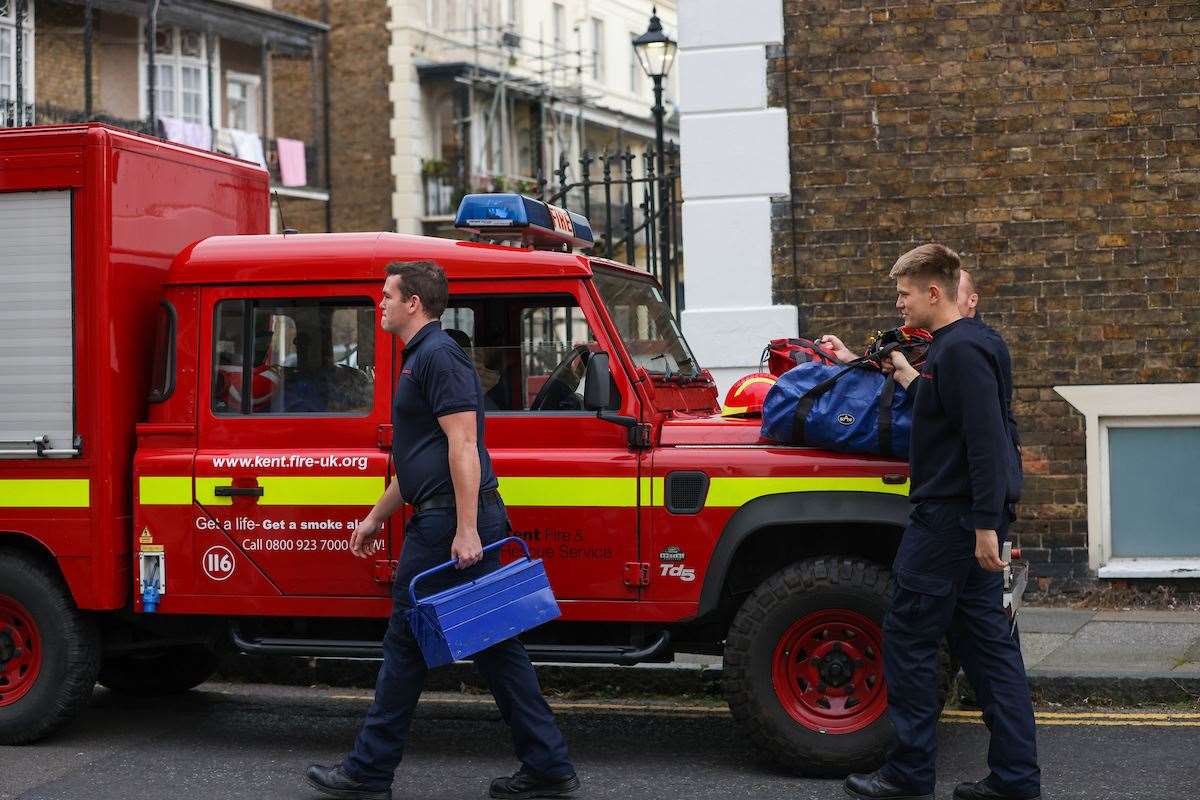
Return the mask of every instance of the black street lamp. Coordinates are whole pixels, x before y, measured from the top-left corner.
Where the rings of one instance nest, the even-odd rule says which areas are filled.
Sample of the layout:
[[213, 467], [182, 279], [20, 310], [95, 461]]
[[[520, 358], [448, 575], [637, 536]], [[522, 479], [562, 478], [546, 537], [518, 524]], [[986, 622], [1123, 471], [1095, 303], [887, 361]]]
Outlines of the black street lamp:
[[652, 109], [655, 120], [656, 138], [656, 166], [658, 174], [659, 208], [663, 215], [658, 229], [660, 258], [663, 285], [668, 304], [671, 304], [670, 223], [671, 211], [668, 207], [669, 198], [664, 156], [664, 125], [665, 109], [662, 102], [663, 82], [670, 70], [676, 55], [677, 43], [665, 33], [654, 5], [647, 31], [631, 41], [645, 74], [653, 80], [655, 104]]

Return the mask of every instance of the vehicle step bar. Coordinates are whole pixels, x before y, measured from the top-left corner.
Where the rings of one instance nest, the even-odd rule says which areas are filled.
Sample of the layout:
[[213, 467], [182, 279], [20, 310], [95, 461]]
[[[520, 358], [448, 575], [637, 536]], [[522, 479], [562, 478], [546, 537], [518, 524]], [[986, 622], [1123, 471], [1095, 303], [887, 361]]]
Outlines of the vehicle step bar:
[[259, 655], [272, 655], [347, 658], [382, 658], [382, 642], [334, 639], [261, 637], [248, 639], [244, 638], [238, 626], [231, 626], [230, 633], [232, 641], [235, 647], [245, 653]]
[[653, 641], [642, 647], [606, 645], [549, 645], [533, 644], [525, 646], [532, 662], [580, 663], [630, 665], [653, 660], [670, 651], [670, 632], [663, 629]]
[[[344, 658], [381, 658], [383, 654], [382, 642], [304, 638], [245, 638], [235, 625], [230, 631], [233, 645], [241, 651], [247, 654]], [[642, 647], [607, 645], [551, 645], [533, 644], [525, 646], [531, 661], [542, 662], [631, 665], [663, 657], [670, 650], [670, 632], [663, 629], [653, 641]]]

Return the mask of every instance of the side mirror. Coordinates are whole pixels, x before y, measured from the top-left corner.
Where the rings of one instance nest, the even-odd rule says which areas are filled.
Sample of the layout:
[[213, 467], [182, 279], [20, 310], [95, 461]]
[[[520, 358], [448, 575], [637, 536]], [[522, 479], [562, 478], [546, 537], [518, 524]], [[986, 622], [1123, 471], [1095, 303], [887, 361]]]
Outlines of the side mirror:
[[588, 359], [586, 366], [584, 396], [584, 408], [590, 411], [602, 411], [608, 407], [610, 400], [610, 394], [611, 374], [608, 354], [603, 352], [593, 352]]

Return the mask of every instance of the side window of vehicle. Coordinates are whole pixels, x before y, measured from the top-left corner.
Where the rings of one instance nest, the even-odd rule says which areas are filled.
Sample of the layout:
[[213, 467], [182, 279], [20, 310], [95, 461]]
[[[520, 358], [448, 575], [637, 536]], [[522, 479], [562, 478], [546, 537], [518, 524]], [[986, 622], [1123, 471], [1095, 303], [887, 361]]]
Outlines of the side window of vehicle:
[[374, 360], [375, 310], [372, 299], [364, 298], [320, 298], [229, 300], [218, 303], [215, 314], [213, 360], [212, 408], [215, 413], [240, 415], [301, 414], [367, 414], [372, 408], [375, 378]]
[[[453, 298], [442, 318], [443, 327], [471, 355], [485, 392], [485, 412], [510, 411], [558, 412], [582, 411], [586, 360], [597, 347], [594, 335], [582, 311], [571, 297], [492, 297], [485, 298]], [[614, 403], [619, 404], [614, 391]]]

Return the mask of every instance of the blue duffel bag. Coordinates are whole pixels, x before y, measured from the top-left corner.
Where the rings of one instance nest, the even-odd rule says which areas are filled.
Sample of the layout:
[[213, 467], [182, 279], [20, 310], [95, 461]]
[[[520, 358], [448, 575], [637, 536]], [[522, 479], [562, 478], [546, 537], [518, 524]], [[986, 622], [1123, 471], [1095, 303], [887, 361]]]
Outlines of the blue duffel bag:
[[801, 364], [780, 376], [765, 398], [762, 414], [761, 436], [777, 442], [815, 447], [843, 452], [870, 453], [907, 459], [912, 425], [912, 396], [865, 358], [849, 365], [827, 365], [815, 362]]

